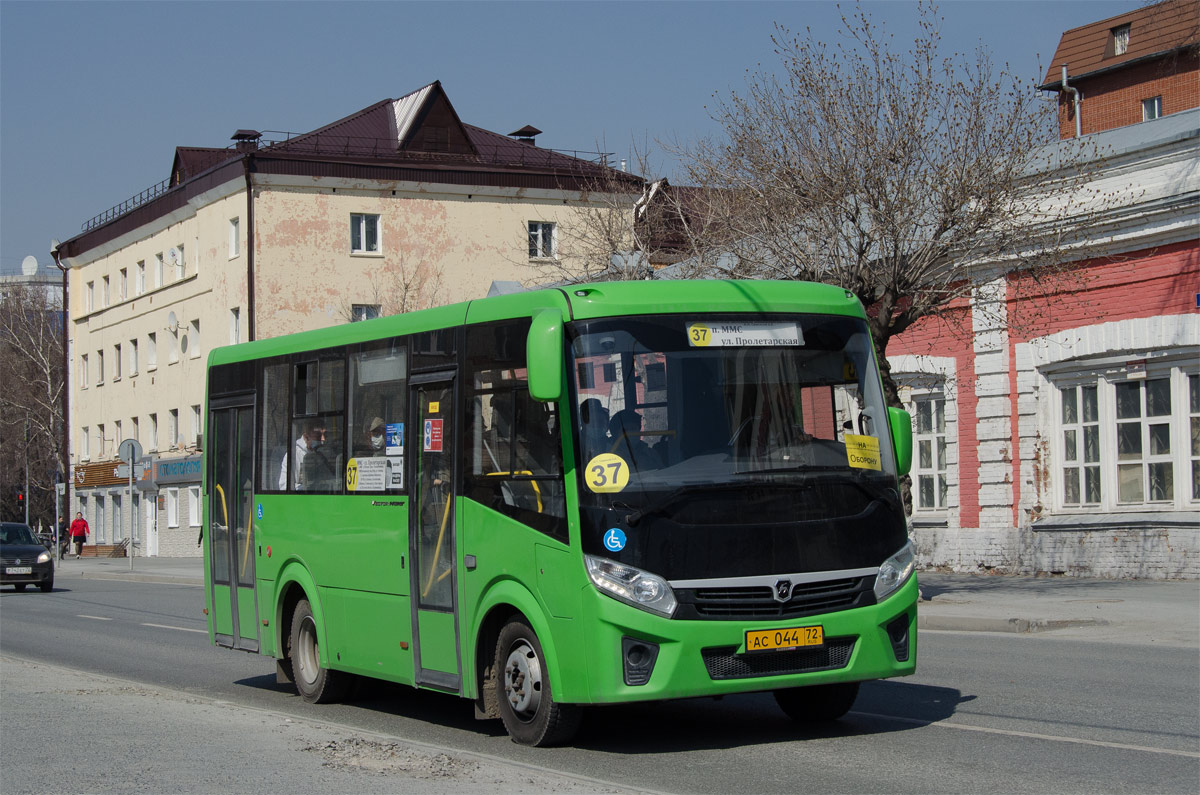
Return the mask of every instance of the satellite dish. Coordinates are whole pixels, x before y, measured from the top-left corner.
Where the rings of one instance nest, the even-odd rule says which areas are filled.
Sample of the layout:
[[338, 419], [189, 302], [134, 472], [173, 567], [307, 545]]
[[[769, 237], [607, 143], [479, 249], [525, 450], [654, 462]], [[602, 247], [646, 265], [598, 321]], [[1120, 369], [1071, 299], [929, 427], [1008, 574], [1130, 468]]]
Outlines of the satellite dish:
[[33, 276], [37, 273], [39, 266], [36, 257], [32, 255], [27, 255], [22, 262], [22, 274], [28, 277]]
[[168, 316], [168, 330], [174, 333], [178, 330], [179, 323], [175, 314], [172, 310]]
[[172, 246], [168, 251], [167, 256], [168, 263], [172, 265], [177, 265], [180, 257], [178, 249]]

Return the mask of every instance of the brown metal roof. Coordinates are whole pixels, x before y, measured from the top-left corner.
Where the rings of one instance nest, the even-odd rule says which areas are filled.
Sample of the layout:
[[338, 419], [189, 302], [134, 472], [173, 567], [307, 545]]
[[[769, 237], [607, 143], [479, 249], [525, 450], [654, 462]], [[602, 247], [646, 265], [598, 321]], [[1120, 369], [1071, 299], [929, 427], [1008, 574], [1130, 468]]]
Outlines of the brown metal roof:
[[[1161, 3], [1095, 22], [1064, 32], [1044, 80], [1043, 89], [1055, 89], [1061, 82], [1062, 65], [1068, 66], [1068, 79], [1074, 79], [1117, 66], [1172, 52], [1182, 47], [1200, 42], [1200, 15], [1195, 0], [1167, 0]], [[1120, 55], [1113, 54], [1113, 30], [1129, 24], [1128, 50]]]
[[228, 148], [177, 147], [171, 171], [171, 185], [177, 185], [226, 160], [236, 157], [238, 153]]

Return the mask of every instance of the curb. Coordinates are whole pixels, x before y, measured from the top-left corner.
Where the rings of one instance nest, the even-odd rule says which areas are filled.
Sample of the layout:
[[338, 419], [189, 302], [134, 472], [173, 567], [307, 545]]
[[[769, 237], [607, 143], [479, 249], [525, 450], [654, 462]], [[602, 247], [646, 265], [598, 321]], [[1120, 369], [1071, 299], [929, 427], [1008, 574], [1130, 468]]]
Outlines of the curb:
[[935, 616], [923, 615], [918, 612], [918, 629], [961, 631], [1022, 633], [1026, 634], [1051, 631], [1075, 627], [1090, 627], [1107, 625], [1109, 621], [1094, 619], [1070, 619], [1054, 620], [1050, 619], [1000, 618], [977, 616]]
[[[88, 579], [165, 584], [180, 584], [198, 586], [203, 586], [203, 581], [194, 577], [133, 572], [128, 574], [101, 572], [79, 572], [64, 575], [68, 578], [73, 577]], [[56, 571], [56, 578], [63, 577], [61, 571]]]

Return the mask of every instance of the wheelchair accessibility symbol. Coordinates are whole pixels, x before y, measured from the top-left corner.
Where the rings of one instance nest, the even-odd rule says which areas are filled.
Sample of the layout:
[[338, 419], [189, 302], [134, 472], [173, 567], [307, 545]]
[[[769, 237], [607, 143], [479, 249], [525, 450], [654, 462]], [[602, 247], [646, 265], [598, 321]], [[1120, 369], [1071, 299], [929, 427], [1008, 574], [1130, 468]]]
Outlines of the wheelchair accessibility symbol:
[[621, 551], [626, 545], [626, 535], [620, 530], [616, 528], [612, 528], [605, 534], [603, 542], [606, 549], [613, 552]]

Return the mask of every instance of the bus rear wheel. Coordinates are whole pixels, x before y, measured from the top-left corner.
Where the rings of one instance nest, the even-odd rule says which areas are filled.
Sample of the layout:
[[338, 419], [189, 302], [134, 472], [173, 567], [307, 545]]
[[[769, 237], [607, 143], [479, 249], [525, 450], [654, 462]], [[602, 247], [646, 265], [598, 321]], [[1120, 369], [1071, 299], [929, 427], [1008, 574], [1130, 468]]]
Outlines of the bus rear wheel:
[[821, 723], [836, 720], [842, 717], [851, 709], [859, 691], [859, 682], [809, 686], [774, 691], [775, 699], [782, 710], [795, 721], [803, 723]]
[[349, 677], [345, 673], [323, 668], [320, 663], [319, 647], [315, 621], [310, 603], [305, 599], [301, 599], [294, 610], [288, 649], [292, 666], [293, 680], [300, 696], [310, 703], [332, 703], [341, 699], [347, 688]]
[[500, 632], [495, 655], [499, 709], [503, 723], [513, 741], [524, 745], [541, 747], [565, 743], [574, 737], [581, 723], [582, 711], [580, 706], [557, 703], [554, 699], [543, 652], [536, 634], [525, 620], [518, 616], [509, 621]]

